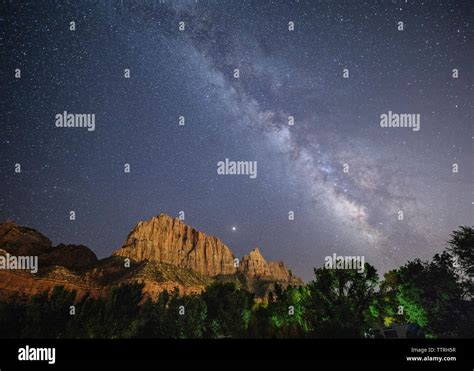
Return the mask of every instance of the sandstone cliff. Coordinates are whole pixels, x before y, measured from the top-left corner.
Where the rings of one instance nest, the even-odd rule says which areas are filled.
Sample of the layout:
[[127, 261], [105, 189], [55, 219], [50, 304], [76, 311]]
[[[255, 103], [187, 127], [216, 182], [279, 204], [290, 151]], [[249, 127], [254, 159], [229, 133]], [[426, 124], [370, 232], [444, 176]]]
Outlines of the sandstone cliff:
[[279, 281], [283, 281], [291, 283], [302, 284], [302, 280], [291, 272], [285, 264], [284, 262], [280, 261], [272, 261], [268, 263], [271, 274], [271, 278], [272, 277]]
[[94, 252], [84, 245], [67, 245], [62, 244], [50, 249], [44, 254], [39, 257], [40, 265], [58, 265], [73, 269], [82, 269], [93, 266], [98, 260]]
[[261, 254], [259, 249], [256, 248], [247, 255], [243, 257], [241, 262], [239, 271], [246, 274], [250, 276], [271, 276], [271, 272], [269, 267], [267, 263]]
[[72, 269], [81, 269], [92, 266], [98, 261], [94, 252], [85, 246], [81, 245], [68, 245], [60, 244], [54, 247], [49, 239], [34, 229], [25, 227], [19, 226], [13, 221], [10, 220], [0, 225], [0, 250], [16, 256], [38, 256], [39, 264], [43, 267], [51, 265], [57, 265], [66, 267]]
[[[165, 289], [170, 291], [176, 288], [181, 294], [200, 293], [214, 281], [233, 282], [253, 292], [258, 296], [264, 297], [272, 290], [276, 282], [285, 285], [303, 283], [290, 272], [283, 262], [267, 262], [257, 248], [242, 258], [238, 265], [232, 250], [218, 239], [196, 230], [177, 219], [162, 214], [147, 221], [139, 222], [129, 235], [123, 246], [115, 251], [112, 256], [99, 261], [94, 253], [84, 245], [59, 245], [54, 247], [49, 239], [34, 229], [19, 226], [10, 220], [0, 225], [0, 254], [39, 256], [39, 269], [36, 274], [18, 270], [12, 271], [6, 270], [0, 271], [0, 297], [10, 297], [15, 295], [27, 297], [45, 290], [50, 291], [55, 285], [62, 285], [69, 289], [77, 290], [79, 298], [87, 294], [95, 297], [104, 295], [113, 287], [125, 282], [138, 281], [144, 284], [144, 296], [154, 298]], [[125, 258], [129, 258], [131, 264], [126, 267]]]
[[114, 255], [129, 258], [139, 262], [146, 260], [170, 264], [189, 269], [204, 275], [211, 277], [241, 273], [250, 277], [268, 278], [277, 281], [292, 283], [301, 283], [300, 279], [292, 275], [283, 262], [267, 262], [257, 247], [248, 254], [244, 256], [236, 267], [234, 254], [228, 247], [217, 238], [196, 230], [177, 219], [164, 214], [161, 214], [147, 221], [139, 222], [129, 235], [122, 248], [115, 251]]
[[215, 276], [219, 274], [231, 274], [235, 273], [234, 261], [235, 257], [230, 249], [215, 237], [206, 235], [183, 223], [178, 219], [169, 217], [163, 213], [148, 221], [138, 223], [128, 237], [123, 247], [115, 251], [114, 255], [127, 257], [136, 261], [148, 260], [161, 262], [193, 270], [201, 274], [209, 276]]
[[9, 220], [0, 225], [0, 249], [4, 250], [11, 254], [25, 256], [40, 255], [49, 250], [52, 246], [51, 241], [45, 236], [33, 229], [16, 225], [14, 221]]
[[250, 277], [268, 278], [274, 281], [292, 284], [301, 284], [302, 280], [292, 274], [292, 273], [282, 261], [273, 261], [267, 262], [262, 255], [258, 247], [256, 248], [247, 255], [243, 257], [239, 269], [240, 272], [245, 274]]

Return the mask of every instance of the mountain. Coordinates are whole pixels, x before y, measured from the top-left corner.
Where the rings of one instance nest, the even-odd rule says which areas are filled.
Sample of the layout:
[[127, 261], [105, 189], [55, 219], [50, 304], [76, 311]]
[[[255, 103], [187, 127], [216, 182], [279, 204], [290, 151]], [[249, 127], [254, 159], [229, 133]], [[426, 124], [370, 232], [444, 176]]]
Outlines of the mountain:
[[0, 249], [4, 250], [14, 255], [24, 256], [35, 255], [39, 255], [51, 249], [52, 245], [51, 241], [45, 236], [33, 229], [19, 226], [13, 220], [9, 220], [0, 225]]
[[234, 265], [235, 256], [229, 248], [214, 236], [209, 236], [183, 223], [179, 219], [161, 214], [148, 221], [138, 223], [128, 237], [123, 247], [115, 251], [113, 255], [127, 257], [136, 261], [141, 261], [145, 260], [162, 262], [193, 270], [201, 274], [212, 277], [221, 274], [233, 274], [237, 271]]
[[249, 276], [260, 277], [268, 277], [279, 282], [287, 282], [295, 284], [300, 283], [300, 279], [292, 274], [292, 273], [282, 261], [274, 261], [266, 262], [259, 249], [260, 248], [256, 248], [247, 255], [242, 258], [242, 262], [239, 271], [244, 273]]
[[61, 244], [53, 248], [51, 241], [46, 237], [37, 231], [30, 228], [19, 226], [13, 221], [10, 220], [0, 225], [0, 249], [14, 256], [37, 256], [39, 261], [39, 265], [43, 266], [58, 265], [73, 269], [89, 267], [95, 264], [98, 260], [94, 252], [85, 246], [81, 245], [67, 245]]
[[164, 290], [178, 289], [181, 294], [199, 293], [215, 281], [224, 282], [232, 281], [261, 297], [267, 296], [277, 282], [283, 286], [302, 284], [302, 280], [292, 274], [283, 262], [267, 262], [257, 247], [240, 260], [236, 258], [231, 249], [214, 236], [210, 236], [185, 224], [180, 220], [161, 213], [147, 221], [140, 221], [130, 233], [122, 247], [118, 248], [110, 257], [99, 260], [90, 249], [82, 245], [53, 245], [49, 239], [36, 230], [18, 225], [11, 220], [0, 225], [0, 256], [8, 254], [15, 256], [37, 256], [39, 268], [37, 273], [17, 269], [13, 270], [0, 269], [0, 297], [26, 297], [45, 291], [50, 291], [55, 285], [62, 285], [71, 290], [76, 290], [80, 299], [87, 294], [96, 297], [104, 295], [113, 287], [125, 282], [139, 281], [144, 284], [144, 295], [154, 299]]

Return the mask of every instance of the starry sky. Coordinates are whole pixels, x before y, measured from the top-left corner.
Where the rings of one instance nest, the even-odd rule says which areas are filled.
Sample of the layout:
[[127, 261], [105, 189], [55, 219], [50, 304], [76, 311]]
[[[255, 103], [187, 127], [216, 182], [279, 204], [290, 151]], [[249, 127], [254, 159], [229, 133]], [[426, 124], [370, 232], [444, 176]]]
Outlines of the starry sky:
[[[382, 273], [417, 257], [427, 259], [444, 248], [450, 232], [460, 225], [473, 225], [473, 59], [473, 7], [470, 1], [163, 1], [102, 1], [1, 2], [2, 39], [0, 157], [0, 221], [11, 219], [42, 232], [54, 242], [85, 244], [103, 258], [120, 246], [136, 223], [163, 212], [175, 216], [184, 210], [186, 223], [223, 240], [240, 257], [257, 245], [268, 260], [284, 260], [293, 271], [309, 281], [313, 267], [322, 267], [326, 255], [362, 255]], [[217, 175], [217, 162], [225, 159], [258, 161], [258, 177]], [[380, 127], [380, 115], [388, 112], [420, 114], [420, 130]], [[95, 113], [95, 130], [55, 127], [56, 113]], [[70, 210], [76, 211], [76, 221], [69, 220]], [[178, 125], [179, 116], [185, 116], [185, 126]], [[124, 173], [124, 163], [130, 164], [130, 173]], [[15, 69], [21, 69], [21, 78], [15, 78]], [[124, 78], [124, 69], [130, 69], [130, 78]], [[288, 116], [294, 116], [294, 125], [288, 125]], [[15, 173], [15, 164], [21, 164], [21, 173]], [[287, 218], [290, 210], [295, 213], [295, 220]], [[77, 29], [70, 31], [70, 21], [74, 21]], [[453, 68], [459, 71], [459, 78], [453, 78]], [[398, 220], [398, 211], [403, 211], [404, 220]], [[234, 69], [241, 71], [238, 80], [234, 76]]]

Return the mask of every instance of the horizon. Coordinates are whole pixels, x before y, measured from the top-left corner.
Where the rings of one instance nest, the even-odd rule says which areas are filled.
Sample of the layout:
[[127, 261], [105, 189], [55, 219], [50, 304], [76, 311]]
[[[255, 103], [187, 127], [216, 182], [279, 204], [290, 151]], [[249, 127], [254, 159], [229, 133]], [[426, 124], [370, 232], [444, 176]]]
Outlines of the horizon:
[[[361, 266], [357, 265], [353, 267], [349, 264], [349, 268], [347, 266], [343, 269], [356, 269], [359, 273], [361, 268], [363, 272], [365, 256], [347, 256], [339, 255], [335, 252], [331, 255], [325, 256], [323, 264], [319, 266], [314, 266], [313, 269], [317, 269], [321, 268], [328, 269], [336, 269], [336, 258], [343, 258], [345, 264], [348, 264], [346, 259], [353, 259], [356, 265], [361, 259]], [[0, 223], [0, 225], [5, 224], [10, 222], [16, 225], [16, 226], [33, 230], [41, 234], [50, 240], [53, 248], [62, 245], [82, 245], [88, 247], [97, 257], [100, 260], [106, 259], [114, 255], [114, 253], [124, 247], [127, 237], [124, 240], [123, 244], [115, 248], [107, 255], [100, 256], [90, 247], [79, 242], [74, 244], [66, 241], [55, 242], [40, 230], [38, 230], [29, 226], [18, 224], [14, 219], [8, 219]], [[212, 237], [222, 242], [234, 254], [234, 250], [232, 246], [223, 241], [217, 236], [198, 229], [178, 217], [161, 212], [145, 220], [138, 220], [127, 235], [128, 236], [136, 229], [139, 224], [150, 222], [153, 219], [163, 216], [174, 220], [199, 232], [204, 234], [208, 237]], [[254, 246], [242, 255], [233, 255], [240, 259], [250, 255], [251, 252], [258, 251], [267, 263], [274, 262], [281, 262], [285, 265], [287, 269], [295, 274], [291, 266], [290, 266], [282, 259], [268, 259], [266, 256], [264, 247], [260, 246]], [[301, 279], [305, 284], [312, 281], [314, 277], [307, 279], [301, 276], [296, 273], [296, 277]], [[382, 279], [385, 273], [389, 272], [390, 270], [383, 272], [376, 269], [380, 279]], [[406, 262], [397, 267], [392, 268], [397, 269], [410, 262], [407, 260]], [[446, 246], [439, 251], [434, 254], [438, 254], [445, 251]], [[366, 261], [365, 263], [372, 265], [370, 261]], [[448, 239], [445, 244], [448, 245]], [[460, 229], [462, 226], [458, 226]]]

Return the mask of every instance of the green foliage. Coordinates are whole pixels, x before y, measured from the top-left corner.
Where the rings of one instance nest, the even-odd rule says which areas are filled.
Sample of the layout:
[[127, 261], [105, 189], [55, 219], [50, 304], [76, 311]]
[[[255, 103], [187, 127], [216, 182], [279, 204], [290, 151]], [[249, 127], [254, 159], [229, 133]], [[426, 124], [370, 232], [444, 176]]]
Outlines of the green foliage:
[[310, 296], [309, 300], [308, 321], [311, 325], [311, 336], [320, 337], [358, 337], [362, 336], [371, 318], [370, 306], [375, 298], [375, 289], [378, 282], [378, 277], [375, 268], [366, 263], [363, 273], [358, 273], [357, 270], [315, 269], [315, 280], [308, 284]]
[[[377, 327], [381, 327], [388, 326], [393, 323], [406, 323], [408, 320], [406, 315], [405, 306], [401, 304], [397, 294], [400, 285], [399, 278], [397, 275], [397, 271], [390, 271], [384, 274], [384, 280], [380, 283], [379, 290], [376, 294], [374, 299], [370, 307], [371, 314], [375, 321], [374, 325]], [[402, 310], [399, 312], [400, 306]]]
[[433, 262], [423, 262], [418, 259], [408, 263], [396, 271], [398, 282], [396, 297], [398, 301], [404, 308], [408, 320], [425, 329], [427, 333], [433, 336], [449, 337], [457, 336], [464, 326], [462, 322], [468, 321], [470, 315], [464, 309], [466, 304], [462, 298], [463, 294], [463, 289], [459, 281], [459, 277], [453, 264], [452, 256], [447, 252], [433, 256]]
[[205, 332], [205, 323], [207, 316], [207, 307], [205, 302], [200, 296], [180, 296], [177, 290], [175, 290], [170, 298], [164, 320], [167, 325], [168, 331], [163, 334], [164, 337], [183, 338], [202, 338]]
[[284, 291], [281, 286], [276, 285], [275, 290], [275, 294], [270, 298], [266, 309], [267, 315], [270, 320], [271, 327], [269, 332], [267, 332], [267, 336], [276, 337], [303, 337], [309, 329], [309, 325], [306, 318], [307, 304], [309, 297], [309, 289], [306, 287], [294, 287], [290, 286]]
[[213, 337], [242, 337], [246, 336], [252, 310], [254, 303], [254, 295], [245, 290], [238, 288], [236, 284], [231, 282], [227, 283], [215, 283], [208, 287], [202, 295], [207, 307], [207, 329], [206, 336]]
[[43, 337], [52, 338], [60, 338], [67, 337], [68, 333], [68, 326], [70, 306], [74, 304], [76, 293], [75, 291], [68, 291], [62, 286], [56, 286], [49, 295], [45, 292], [33, 297], [28, 306], [25, 308], [24, 315], [20, 322], [22, 330], [22, 337], [39, 338]]
[[112, 338], [121, 337], [125, 335], [132, 335], [127, 333], [128, 324], [133, 321], [138, 314], [140, 309], [139, 305], [142, 299], [142, 294], [143, 284], [135, 283], [121, 285], [112, 289], [107, 298], [101, 312], [101, 317], [104, 329], [104, 337]]

